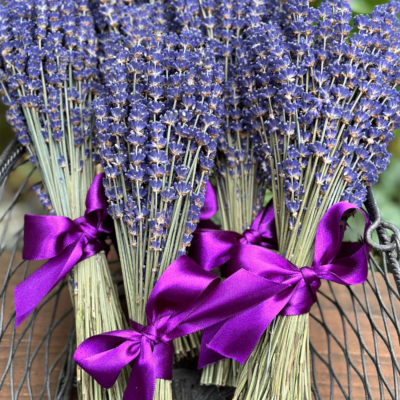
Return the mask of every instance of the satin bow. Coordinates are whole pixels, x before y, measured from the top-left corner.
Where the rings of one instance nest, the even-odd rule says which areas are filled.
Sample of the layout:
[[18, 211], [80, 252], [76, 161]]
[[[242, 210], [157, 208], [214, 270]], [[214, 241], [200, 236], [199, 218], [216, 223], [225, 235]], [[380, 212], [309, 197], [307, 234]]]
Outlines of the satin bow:
[[[266, 292], [274, 285], [276, 291], [273, 297], [269, 295], [242, 313], [238, 313], [232, 318], [205, 330], [203, 336], [199, 364], [200, 368], [212, 362], [216, 362], [225, 357], [232, 358], [242, 363], [247, 359], [268, 326], [277, 315], [301, 315], [309, 312], [317, 297], [317, 291], [321, 284], [321, 279], [344, 285], [360, 284], [366, 281], [368, 270], [368, 257], [369, 249], [367, 243], [342, 243], [345, 227], [346, 216], [357, 210], [362, 211], [365, 217], [367, 230], [369, 223], [367, 215], [360, 209], [349, 203], [342, 202], [332, 206], [324, 216], [319, 224], [316, 236], [313, 262], [311, 267], [298, 268], [278, 254], [263, 247], [239, 244], [232, 249], [228, 269], [229, 278], [219, 287], [215, 294], [234, 292], [238, 290], [250, 293], [255, 290], [255, 282], [260, 286], [259, 277], [263, 278], [263, 288]], [[213, 256], [209, 252], [207, 257]]]
[[[131, 321], [131, 330], [115, 331], [94, 336], [84, 341], [77, 349], [74, 357], [75, 361], [103, 387], [111, 389], [123, 367], [130, 363], [132, 370], [123, 400], [153, 400], [155, 378], [172, 380], [173, 348], [172, 340], [209, 327], [234, 316], [279, 290], [280, 284], [271, 284], [265, 291], [262, 278], [255, 277], [255, 286], [251, 294], [239, 289], [234, 292], [216, 292], [221, 281], [219, 277], [203, 269], [187, 256], [182, 256], [168, 267], [156, 284], [146, 306], [147, 327]], [[235, 275], [239, 280], [244, 271], [238, 271]]]
[[250, 229], [248, 229], [242, 234], [231, 231], [224, 231], [217, 228], [212, 228], [200, 226], [200, 229], [196, 229], [193, 234], [193, 238], [189, 252], [189, 256], [197, 262], [204, 269], [210, 271], [223, 265], [230, 259], [232, 250], [237, 244], [252, 244], [271, 249], [277, 249], [278, 245], [276, 232], [274, 210], [272, 200], [267, 206], [263, 208], [252, 224]]
[[28, 260], [50, 260], [17, 286], [15, 290], [16, 327], [31, 313], [48, 293], [56, 286], [77, 263], [103, 251], [108, 251], [108, 246], [103, 239], [113, 231], [113, 223], [111, 218], [107, 213], [107, 201], [102, 183], [103, 174], [99, 174], [95, 178], [88, 192], [86, 199], [86, 210], [84, 216], [74, 220], [60, 216], [47, 216], [25, 215], [24, 238], [23, 259]]

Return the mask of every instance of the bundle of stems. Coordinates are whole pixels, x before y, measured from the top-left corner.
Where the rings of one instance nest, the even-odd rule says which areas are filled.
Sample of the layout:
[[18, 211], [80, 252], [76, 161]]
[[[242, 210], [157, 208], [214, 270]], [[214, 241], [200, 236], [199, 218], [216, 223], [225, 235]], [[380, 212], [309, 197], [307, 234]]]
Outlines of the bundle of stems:
[[[242, 233], [249, 228], [263, 207], [266, 189], [270, 184], [270, 175], [269, 166], [263, 158], [262, 143], [258, 127], [260, 123], [253, 120], [251, 109], [254, 103], [254, 88], [257, 80], [263, 81], [263, 76], [255, 77], [252, 73], [252, 67], [249, 62], [246, 38], [256, 35], [260, 24], [273, 20], [275, 25], [270, 25], [271, 35], [280, 33], [278, 26], [284, 26], [285, 12], [281, 1], [232, 0], [224, 1], [209, 1], [199, 0], [195, 9], [196, 3], [191, 2], [190, 14], [196, 16], [194, 21], [187, 18], [190, 10], [181, 6], [179, 1], [172, 2], [181, 21], [189, 21], [200, 28], [209, 38], [216, 59], [224, 71], [224, 87], [223, 98], [225, 111], [222, 120], [222, 128], [218, 143], [215, 169], [218, 207], [222, 229]], [[216, 364], [208, 366], [203, 370], [201, 381], [203, 385], [235, 386], [240, 365], [232, 360], [226, 359]], [[195, 19], [201, 19], [200, 24]]]
[[[145, 307], [148, 299], [159, 277], [174, 260], [185, 254], [199, 219], [201, 209], [204, 203], [204, 193], [209, 173], [213, 167], [223, 105], [221, 101], [222, 90], [219, 84], [223, 76], [222, 70], [214, 61], [213, 55], [207, 47], [205, 39], [198, 31], [187, 30], [179, 35], [159, 28], [159, 18], [153, 23], [152, 17], [160, 5], [145, 5], [135, 8], [127, 4], [116, 7], [110, 12], [110, 5], [103, 3], [99, 10], [108, 20], [101, 36], [100, 69], [107, 92], [95, 101], [95, 129], [99, 146], [98, 150], [107, 177], [104, 182], [106, 193], [110, 201], [109, 213], [114, 218], [130, 319], [146, 325]], [[198, 338], [194, 335], [175, 343], [178, 354], [199, 346]], [[169, 383], [158, 379], [154, 398], [171, 399], [172, 395]], [[135, 15], [147, 15], [147, 17], [135, 19]]]
[[[86, 195], [95, 175], [95, 170], [92, 160], [93, 115], [92, 102], [98, 95], [98, 77], [96, 53], [96, 40], [93, 21], [86, 0], [62, 0], [12, 0], [0, 5], [0, 26], [1, 60], [0, 77], [4, 103], [8, 105], [7, 119], [15, 130], [17, 138], [30, 152], [32, 161], [38, 166], [48, 198], [43, 192], [39, 193], [45, 207], [57, 215], [75, 219], [84, 215]], [[78, 345], [88, 337], [108, 331], [125, 328], [126, 326], [105, 254], [101, 253], [79, 263], [69, 276], [70, 292], [75, 311], [77, 340]], [[78, 367], [77, 374], [80, 399], [95, 399], [122, 398], [127, 378], [126, 373], [121, 374], [116, 386], [107, 393], [87, 374]]]
[[[280, 39], [271, 38], [267, 26], [265, 32], [248, 39], [249, 53], [256, 76], [267, 71], [266, 84], [257, 86], [256, 93], [257, 100], [253, 107], [254, 120], [259, 122], [264, 151], [274, 180], [272, 187], [280, 254], [299, 267], [311, 266], [314, 254], [314, 242], [319, 222], [332, 205], [341, 201], [347, 201], [360, 207], [366, 198], [366, 187], [375, 184], [389, 163], [388, 144], [393, 138], [393, 130], [399, 126], [400, 100], [398, 89], [400, 68], [399, 3], [392, 1], [385, 5], [377, 7], [371, 15], [355, 17], [353, 22], [358, 31], [351, 36], [351, 10], [346, 1], [331, 0], [323, 2], [320, 9], [309, 8], [308, 1], [290, 1], [285, 6], [293, 21]], [[241, 371], [235, 398], [243, 400], [258, 399], [311, 399], [309, 352], [309, 314], [291, 317], [278, 317], [264, 335]]]
[[[140, 35], [146, 35], [151, 33], [159, 37], [164, 35], [168, 32], [175, 31], [173, 22], [174, 16], [169, 7], [159, 2], [152, 4], [145, 3], [140, 5], [131, 3], [119, 2], [111, 0], [102, 0], [101, 2], [97, 0], [91, 3], [91, 8], [93, 12], [100, 45], [98, 55], [102, 80], [106, 85], [110, 71], [110, 66], [115, 62], [118, 49], [130, 48], [141, 42]], [[186, 338], [175, 339], [174, 344], [176, 351], [176, 359], [179, 360], [189, 355], [194, 358], [198, 353], [200, 346], [199, 333], [195, 333]], [[136, 38], [139, 33], [139, 40]]]

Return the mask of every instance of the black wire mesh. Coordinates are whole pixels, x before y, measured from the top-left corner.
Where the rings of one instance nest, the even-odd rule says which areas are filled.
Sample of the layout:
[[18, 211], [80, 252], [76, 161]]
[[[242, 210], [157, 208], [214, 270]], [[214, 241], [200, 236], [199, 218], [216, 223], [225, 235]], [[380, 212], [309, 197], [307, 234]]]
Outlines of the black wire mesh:
[[[312, 392], [316, 400], [335, 399], [391, 399], [400, 400], [399, 386], [400, 374], [400, 271], [398, 260], [400, 253], [400, 232], [392, 224], [383, 222], [371, 189], [366, 207], [373, 223], [367, 235], [367, 239], [372, 249], [368, 281], [364, 284], [348, 288], [325, 282], [320, 289], [319, 300], [311, 314], [311, 328]], [[7, 149], [0, 158], [0, 279], [3, 283], [0, 293], [0, 399], [75, 399], [71, 391], [75, 379], [75, 366], [73, 362], [74, 340], [73, 316], [67, 288], [63, 283], [52, 291], [26, 322], [15, 330], [15, 314], [13, 300], [13, 288], [39, 266], [22, 260], [21, 249], [23, 230], [22, 220], [14, 217], [17, 212], [25, 214], [25, 210], [18, 210], [18, 204], [31, 189], [29, 182], [36, 168], [32, 167], [25, 172], [25, 178], [11, 199], [4, 196], [5, 182], [23, 166], [27, 167], [23, 149], [14, 142]], [[195, 371], [175, 369], [173, 386], [174, 400], [219, 400], [231, 398], [231, 390], [199, 386], [199, 374]], [[378, 233], [379, 243], [374, 243], [372, 237], [374, 230]]]
[[[399, 399], [400, 358], [400, 271], [398, 260], [400, 255], [399, 240], [399, 231], [393, 224], [382, 222], [380, 212], [371, 189], [369, 190], [367, 203], [365, 205], [372, 222], [371, 226], [367, 233], [366, 238], [372, 250], [369, 262], [369, 274], [367, 282], [362, 285], [344, 288], [330, 283], [323, 284], [319, 294], [317, 307], [313, 307], [311, 330], [311, 353], [313, 377], [313, 392], [315, 399]], [[372, 235], [375, 230], [378, 234], [379, 245], [372, 240]]]
[[[51, 292], [25, 323], [15, 330], [14, 287], [39, 265], [21, 260], [21, 245], [23, 234], [22, 218], [24, 211], [18, 204], [31, 189], [29, 182], [35, 171], [35, 167], [28, 167], [23, 149], [13, 141], [0, 158], [0, 279], [2, 283], [0, 295], [0, 398], [13, 400], [21, 398], [38, 399], [53, 399], [62, 400], [71, 399], [71, 390], [75, 370], [73, 362], [74, 339], [73, 320], [68, 291], [65, 284], [61, 284]], [[24, 166], [28, 168], [23, 180], [12, 197], [6, 196], [5, 189], [6, 182]]]

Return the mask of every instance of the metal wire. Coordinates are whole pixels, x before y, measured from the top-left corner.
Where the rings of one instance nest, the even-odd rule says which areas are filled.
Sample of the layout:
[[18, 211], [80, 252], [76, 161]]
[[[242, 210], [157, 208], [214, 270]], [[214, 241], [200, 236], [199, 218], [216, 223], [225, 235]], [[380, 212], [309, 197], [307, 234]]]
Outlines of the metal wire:
[[21, 157], [25, 150], [15, 139], [8, 145], [6, 149], [0, 157], [0, 184], [2, 184], [9, 174], [15, 164], [16, 161]]
[[[15, 400], [20, 398], [37, 400], [44, 399], [51, 399], [62, 400], [71, 399], [71, 390], [75, 369], [73, 362], [74, 340], [75, 335], [73, 325], [72, 308], [66, 309], [60, 303], [68, 292], [64, 284], [59, 284], [35, 311], [26, 323], [15, 331], [15, 314], [13, 302], [13, 288], [25, 278], [31, 263], [22, 260], [21, 253], [21, 244], [23, 233], [23, 226], [15, 227], [14, 219], [18, 203], [25, 194], [31, 190], [28, 184], [29, 178], [33, 173], [35, 168], [31, 169], [11, 200], [4, 198], [4, 188], [7, 181], [25, 162], [21, 160], [24, 152], [22, 147], [13, 142], [6, 150], [0, 158], [0, 202], [2, 209], [0, 216], [0, 261], [2, 269], [2, 284], [0, 295], [0, 398]], [[65, 339], [64, 343], [59, 343], [60, 332], [68, 327], [69, 334], [62, 335]], [[17, 229], [15, 234], [10, 233], [10, 228]]]
[[[316, 400], [336, 399], [389, 399], [400, 400], [399, 388], [400, 384], [400, 270], [398, 262], [400, 255], [400, 231], [393, 225], [383, 221], [372, 190], [369, 191], [365, 206], [372, 223], [365, 237], [373, 251], [369, 261], [370, 270], [367, 282], [362, 285], [347, 288], [329, 283], [323, 284], [319, 292], [318, 301], [311, 314], [311, 343], [312, 394]], [[63, 285], [58, 286], [35, 311], [26, 324], [15, 330], [15, 313], [13, 309], [13, 289], [28, 273], [29, 263], [22, 260], [20, 249], [23, 231], [21, 226], [17, 233], [10, 235], [9, 230], [16, 207], [20, 199], [29, 191], [28, 178], [33, 173], [32, 169], [11, 200], [6, 203], [2, 197], [4, 186], [8, 178], [23, 164], [23, 149], [13, 144], [0, 158], [0, 220], [0, 261], [2, 270], [6, 269], [0, 293], [0, 397], [13, 400], [21, 398], [71, 400], [71, 389], [76, 378], [73, 358], [75, 333], [73, 326], [72, 309], [61, 308], [62, 297], [68, 289]], [[230, 391], [221, 391], [214, 387], [200, 387], [197, 371], [177, 370], [174, 374], [173, 391], [175, 400], [220, 400], [228, 398]], [[67, 324], [69, 332], [63, 343], [55, 342], [55, 334]], [[37, 330], [44, 317], [45, 329]], [[373, 241], [375, 231], [379, 242]]]

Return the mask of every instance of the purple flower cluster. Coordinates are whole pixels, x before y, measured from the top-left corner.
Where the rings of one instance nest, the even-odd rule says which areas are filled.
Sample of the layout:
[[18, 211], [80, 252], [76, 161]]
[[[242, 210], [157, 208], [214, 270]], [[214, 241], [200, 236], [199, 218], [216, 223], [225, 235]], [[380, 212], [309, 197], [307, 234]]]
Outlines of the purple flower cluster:
[[[82, 107], [88, 97], [97, 89], [93, 82], [97, 75], [96, 64], [95, 39], [92, 18], [87, 15], [87, 1], [61, 1], [8, 1], [0, 9], [0, 21], [1, 63], [0, 78], [5, 96], [4, 101], [10, 108], [7, 118], [16, 131], [19, 141], [25, 146], [29, 145], [33, 126], [37, 121], [40, 125], [44, 139], [48, 142], [50, 134], [56, 142], [62, 142], [66, 125], [66, 115], [61, 115], [60, 108], [70, 115], [74, 145], [80, 147], [88, 138], [91, 115], [90, 111]], [[77, 87], [66, 86], [70, 74], [77, 83]]]
[[174, 18], [171, 8], [166, 4], [161, 2], [153, 4], [146, 3], [142, 4], [134, 4], [133, 2], [106, 0], [91, 0], [91, 10], [94, 17], [96, 29], [98, 31], [99, 41], [102, 42], [106, 38], [112, 36], [114, 43], [123, 43], [128, 49], [130, 45], [135, 45], [137, 39], [137, 35], [146, 32], [153, 32], [156, 36], [165, 35], [169, 32], [175, 30], [171, 22]]
[[249, 109], [253, 104], [242, 97], [242, 92], [255, 88], [250, 66], [247, 61], [248, 57], [247, 38], [255, 33], [260, 24], [264, 25], [273, 19], [278, 25], [271, 25], [271, 29], [279, 31], [278, 26], [284, 26], [286, 19], [286, 11], [283, 7], [283, 1], [258, 1], [250, 0], [242, 1], [234, 0], [224, 1], [220, 0], [192, 1], [175, 0], [171, 2], [177, 16], [175, 21], [181, 25], [182, 31], [189, 28], [200, 30], [209, 37], [211, 47], [216, 59], [224, 69], [224, 91], [223, 95], [225, 111], [218, 146], [216, 175], [218, 190], [221, 194], [218, 198], [223, 200], [219, 207], [223, 211], [222, 224], [225, 229], [242, 231], [248, 228], [262, 207], [268, 178], [262, 165], [265, 161], [261, 149], [261, 136], [253, 126]]
[[57, 211], [68, 215], [67, 206], [61, 211], [61, 198], [68, 199], [68, 190], [64, 184], [61, 189], [56, 188], [60, 182], [68, 181], [70, 174], [81, 172], [85, 163], [91, 164], [91, 145], [92, 119], [91, 100], [97, 94], [99, 89], [96, 50], [97, 42], [93, 19], [90, 14], [87, 0], [26, 0], [20, 1], [5, 1], [0, 7], [0, 80], [4, 103], [9, 106], [6, 118], [13, 128], [20, 143], [29, 149], [33, 160], [37, 161], [41, 170], [46, 188]]
[[[184, 254], [191, 241], [204, 201], [204, 190], [210, 172], [213, 167], [221, 116], [223, 112], [221, 81], [221, 69], [216, 65], [203, 37], [196, 32], [188, 31], [183, 34], [164, 34], [160, 36], [149, 30], [134, 27], [135, 34], [104, 34], [101, 41], [102, 61], [100, 68], [106, 88], [106, 93], [94, 102], [95, 126], [101, 160], [107, 177], [104, 181], [107, 196], [110, 200], [109, 212], [114, 219], [124, 221], [123, 228], [126, 232], [126, 238], [134, 249], [143, 246], [143, 258], [141, 264], [156, 270], [166, 261], [166, 266], [177, 257]], [[125, 43], [135, 37], [137, 41], [126, 50]], [[146, 249], [157, 255], [144, 258]], [[116, 35], [120, 35], [120, 41], [115, 42]]]
[[393, 131], [400, 126], [400, 97], [396, 88], [400, 81], [399, 23], [396, 16], [400, 9], [398, 2], [391, 1], [386, 5], [377, 7], [371, 15], [355, 17], [354, 25], [359, 31], [350, 37], [351, 9], [346, 1], [325, 1], [319, 9], [310, 8], [307, 0], [296, 1], [290, 0], [285, 7], [292, 20], [284, 35], [261, 25], [247, 41], [249, 52], [248, 69], [253, 85], [242, 95], [251, 106], [252, 125], [262, 138], [264, 156], [269, 162], [265, 167], [274, 179], [272, 186], [275, 198], [283, 200], [291, 216], [287, 222], [292, 230], [302, 210], [324, 208], [340, 200], [361, 206], [366, 196], [366, 187], [376, 183], [379, 175], [388, 167], [390, 156], [387, 147], [393, 136]]

